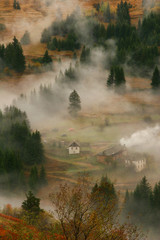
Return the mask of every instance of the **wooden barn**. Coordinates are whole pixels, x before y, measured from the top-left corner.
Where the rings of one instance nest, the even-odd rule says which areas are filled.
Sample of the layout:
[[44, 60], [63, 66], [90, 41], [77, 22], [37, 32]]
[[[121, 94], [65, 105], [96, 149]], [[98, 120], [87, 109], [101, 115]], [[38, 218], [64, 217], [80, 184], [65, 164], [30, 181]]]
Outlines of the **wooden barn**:
[[105, 150], [101, 152], [96, 155], [98, 161], [103, 162], [105, 161], [109, 163], [117, 160], [121, 160], [125, 158], [124, 157], [127, 155], [127, 151], [125, 147], [126, 146], [116, 145], [114, 146], [112, 146], [112, 147]]

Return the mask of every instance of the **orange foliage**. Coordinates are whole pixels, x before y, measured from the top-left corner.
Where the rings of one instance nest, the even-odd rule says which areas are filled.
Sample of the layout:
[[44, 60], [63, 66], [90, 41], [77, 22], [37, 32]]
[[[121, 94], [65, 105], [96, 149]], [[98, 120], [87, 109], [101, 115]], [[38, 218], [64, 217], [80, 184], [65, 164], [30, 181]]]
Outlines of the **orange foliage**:
[[55, 233], [55, 240], [66, 240], [65, 236], [61, 235]]

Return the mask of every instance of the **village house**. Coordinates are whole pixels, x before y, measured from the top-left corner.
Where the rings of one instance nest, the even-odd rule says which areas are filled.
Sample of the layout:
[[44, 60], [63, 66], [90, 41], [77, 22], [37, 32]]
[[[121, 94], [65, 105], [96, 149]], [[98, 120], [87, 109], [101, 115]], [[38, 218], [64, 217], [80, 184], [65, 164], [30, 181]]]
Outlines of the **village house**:
[[75, 141], [71, 143], [68, 148], [69, 152], [69, 154], [80, 154], [80, 145], [76, 142]]
[[108, 163], [106, 162], [111, 163], [114, 161], [119, 160], [125, 159], [123, 158], [127, 155], [127, 151], [125, 147], [126, 146], [116, 145], [114, 146], [112, 146], [112, 147], [105, 150], [101, 152], [96, 155], [98, 161], [102, 162], [106, 161], [104, 162]]
[[139, 172], [146, 168], [146, 158], [143, 154], [137, 153], [130, 153], [129, 152], [128, 157], [125, 161], [125, 166], [128, 167], [134, 167], [136, 172]]

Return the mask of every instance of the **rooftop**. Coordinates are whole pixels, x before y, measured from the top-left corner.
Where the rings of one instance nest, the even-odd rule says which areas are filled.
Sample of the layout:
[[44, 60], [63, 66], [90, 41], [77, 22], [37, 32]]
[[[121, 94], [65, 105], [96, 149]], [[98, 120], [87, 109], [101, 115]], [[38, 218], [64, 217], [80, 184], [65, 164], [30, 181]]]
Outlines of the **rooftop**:
[[116, 145], [114, 146], [99, 153], [98, 152], [98, 156], [111, 156], [122, 152], [126, 149], [122, 146], [120, 145]]
[[75, 141], [73, 142], [68, 146], [71, 147], [80, 147], [80, 145], [76, 142]]

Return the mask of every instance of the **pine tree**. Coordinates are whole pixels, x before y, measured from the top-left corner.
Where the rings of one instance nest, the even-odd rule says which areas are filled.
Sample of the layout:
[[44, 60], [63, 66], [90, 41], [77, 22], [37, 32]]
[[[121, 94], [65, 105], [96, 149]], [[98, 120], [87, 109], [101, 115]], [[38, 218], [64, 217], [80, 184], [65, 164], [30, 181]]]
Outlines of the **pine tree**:
[[22, 48], [19, 42], [16, 38], [17, 37], [14, 37], [13, 42], [8, 44], [5, 50], [5, 56], [4, 58], [5, 62], [9, 68], [13, 68], [15, 71], [20, 73], [24, 72], [25, 68], [25, 57], [24, 57]]
[[143, 200], [141, 201], [145, 200], [146, 202], [148, 201], [149, 203], [152, 192], [151, 188], [148, 182], [146, 177], [144, 176], [141, 181], [137, 186], [133, 194], [135, 200], [139, 201]]
[[125, 1], [124, 3], [123, 0], [121, 0], [121, 1], [117, 6], [117, 23], [122, 25], [123, 24], [129, 24], [129, 26], [131, 22], [130, 17], [129, 11], [130, 5]]
[[125, 85], [126, 82], [123, 68], [120, 68], [121, 81], [121, 85]]
[[81, 53], [80, 60], [81, 63], [85, 63], [89, 62], [90, 58], [90, 49], [85, 47], [86, 46], [84, 46]]
[[160, 182], [158, 183], [156, 183], [153, 191], [152, 206], [154, 209], [159, 210], [160, 210]]
[[30, 36], [29, 32], [27, 31], [26, 31], [21, 39], [21, 41], [20, 41], [22, 45], [27, 45], [31, 43]]
[[45, 169], [43, 165], [40, 170], [39, 179], [39, 183], [41, 187], [42, 185], [42, 187], [46, 185], [47, 185], [47, 183], [46, 174]]
[[118, 200], [114, 186], [108, 178], [109, 177], [102, 177], [99, 185], [97, 184], [93, 187], [92, 192], [92, 196], [93, 200], [97, 198], [102, 200], [106, 205], [110, 202], [112, 201], [112, 203], [116, 204]]
[[17, 9], [17, 4], [16, 0], [14, 0], [13, 4], [13, 8], [16, 9]]
[[113, 87], [115, 81], [114, 76], [114, 69], [115, 68], [111, 67], [109, 77], [108, 75], [107, 83], [107, 87], [110, 87], [108, 88]]
[[81, 103], [80, 98], [77, 92], [75, 90], [70, 94], [69, 99], [69, 107], [68, 109], [71, 116], [76, 117], [78, 113], [81, 109]]
[[77, 75], [75, 70], [72, 66], [72, 65], [71, 63], [69, 68], [65, 70], [65, 78], [66, 76], [68, 80], [72, 81], [76, 81], [77, 79]]
[[19, 1], [15, 0], [14, 0], [13, 4], [13, 8], [19, 10], [21, 9]]
[[49, 30], [48, 29], [44, 29], [43, 34], [42, 32], [41, 41], [40, 39], [41, 43], [49, 43], [51, 40], [51, 34]]
[[122, 87], [124, 87], [126, 80], [125, 79], [124, 72], [123, 68], [117, 66], [116, 68], [115, 66], [115, 83], [116, 87], [124, 86]]
[[20, 4], [18, 1], [16, 4], [16, 9], [19, 10], [21, 9]]
[[25, 59], [25, 57], [24, 57], [22, 48], [19, 42], [16, 49], [15, 47], [16, 56], [15, 54], [15, 64], [13, 65], [15, 70], [20, 73], [24, 72], [25, 68], [25, 62], [26, 64]]
[[154, 90], [156, 90], [160, 88], [160, 74], [157, 66], [156, 65], [154, 72], [153, 73], [151, 85]]
[[105, 22], [106, 22], [110, 23], [111, 21], [111, 16], [110, 5], [108, 2], [107, 7], [104, 13], [104, 18]]
[[26, 197], [27, 199], [23, 201], [22, 205], [22, 209], [30, 213], [39, 214], [41, 210], [40, 205], [40, 199], [35, 197], [31, 191], [29, 191], [27, 195], [26, 193]]
[[52, 62], [52, 58], [49, 56], [48, 51], [49, 50], [46, 50], [44, 55], [42, 59], [42, 63], [47, 64], [51, 64]]

